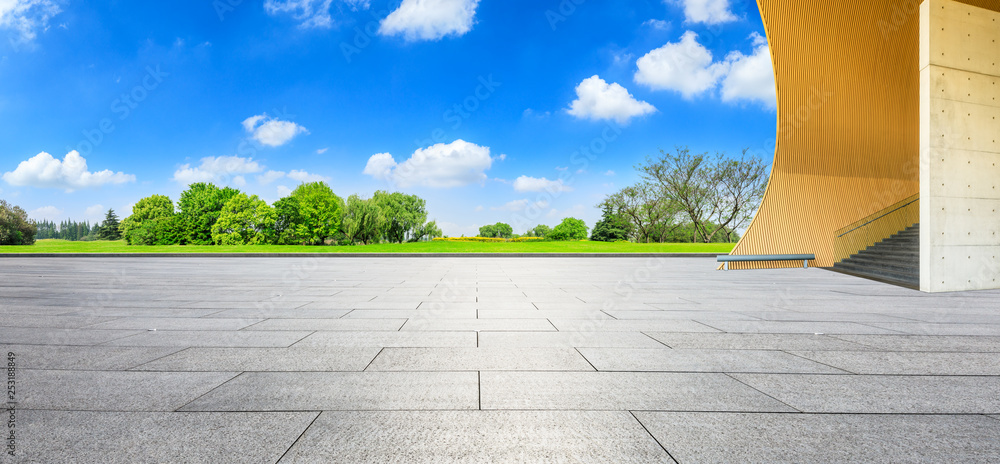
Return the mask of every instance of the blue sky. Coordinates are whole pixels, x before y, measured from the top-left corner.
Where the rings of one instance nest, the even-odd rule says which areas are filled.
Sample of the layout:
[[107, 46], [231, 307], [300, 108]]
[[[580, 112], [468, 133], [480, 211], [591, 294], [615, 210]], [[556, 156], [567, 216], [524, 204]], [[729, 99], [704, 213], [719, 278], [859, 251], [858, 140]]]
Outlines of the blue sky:
[[341, 196], [393, 189], [420, 195], [447, 235], [474, 234], [480, 225], [508, 221], [518, 232], [540, 223], [555, 225], [565, 216], [582, 217], [591, 227], [601, 214], [595, 205], [606, 195], [637, 180], [633, 165], [663, 149], [685, 144], [695, 151], [738, 153], [744, 146], [770, 161], [775, 131], [774, 84], [763, 28], [755, 2], [748, 0], [643, 0], [626, 2], [593, 0], [177, 0], [170, 2], [43, 0], [0, 0], [0, 197], [23, 207], [36, 219], [99, 220], [109, 207], [126, 217], [137, 199], [159, 192], [175, 200], [190, 182], [207, 181], [234, 186], [273, 202], [303, 181], [324, 180]]

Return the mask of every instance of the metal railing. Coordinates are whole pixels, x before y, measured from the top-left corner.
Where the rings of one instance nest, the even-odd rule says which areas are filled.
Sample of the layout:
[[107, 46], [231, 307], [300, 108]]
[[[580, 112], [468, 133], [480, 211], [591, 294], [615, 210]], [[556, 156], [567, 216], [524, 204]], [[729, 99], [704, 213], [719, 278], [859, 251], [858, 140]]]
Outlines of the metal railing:
[[834, 253], [835, 251], [834, 262], [840, 262], [861, 251], [919, 222], [920, 218], [919, 193], [909, 197], [840, 229], [835, 232]]

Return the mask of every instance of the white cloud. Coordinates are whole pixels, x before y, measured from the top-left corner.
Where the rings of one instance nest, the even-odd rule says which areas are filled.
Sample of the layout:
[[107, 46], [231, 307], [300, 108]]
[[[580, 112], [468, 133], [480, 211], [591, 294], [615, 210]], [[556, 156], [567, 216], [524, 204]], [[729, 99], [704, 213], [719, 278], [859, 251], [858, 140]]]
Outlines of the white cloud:
[[37, 36], [38, 31], [44, 31], [48, 29], [50, 19], [62, 11], [55, 0], [0, 0], [0, 28], [14, 31], [14, 36], [10, 38], [10, 42], [15, 45], [22, 45], [31, 43]]
[[558, 165], [555, 169], [558, 171], [565, 171], [569, 169], [569, 167], [568, 166], [564, 167], [560, 167]]
[[479, 205], [474, 208], [475, 213], [476, 212], [480, 212], [484, 210], [484, 207], [481, 205]]
[[575, 117], [595, 120], [612, 119], [623, 125], [628, 123], [631, 118], [655, 112], [657, 108], [646, 102], [637, 100], [623, 87], [616, 83], [609, 84], [598, 76], [595, 75], [582, 81], [576, 88], [577, 99], [573, 101], [567, 112]]
[[669, 43], [649, 53], [637, 61], [638, 70], [635, 75], [635, 81], [654, 89], [678, 91], [685, 99], [711, 93], [718, 88], [721, 99], [726, 102], [734, 102], [742, 100], [759, 102], [771, 107], [775, 107], [775, 87], [768, 45], [765, 39], [755, 32], [749, 37], [755, 49], [749, 57], [738, 51], [730, 52], [723, 61], [715, 61], [711, 53], [697, 41], [697, 34], [687, 30], [678, 43]]
[[691, 23], [718, 24], [734, 21], [738, 19], [730, 10], [730, 0], [670, 0], [674, 3], [679, 3], [683, 5], [686, 22]]
[[613, 176], [615, 175], [615, 171], [611, 170], [609, 170], [604, 174], [607, 176]]
[[4, 173], [2, 177], [7, 183], [17, 186], [31, 186], [41, 188], [57, 188], [64, 189], [68, 192], [83, 188], [99, 187], [106, 184], [119, 184], [136, 181], [136, 176], [108, 170], [96, 172], [88, 172], [87, 161], [75, 150], [68, 153], [61, 162], [44, 151], [20, 164], [14, 171]]
[[286, 173], [282, 171], [269, 170], [265, 173], [257, 176], [256, 178], [258, 182], [262, 185], [268, 185], [276, 181], [285, 177]]
[[520, 192], [541, 192], [545, 191], [550, 193], [563, 192], [568, 192], [574, 190], [563, 183], [562, 179], [550, 180], [546, 178], [537, 178], [526, 176], [520, 176], [514, 181], [513, 186], [514, 190]]
[[329, 148], [324, 148], [316, 150], [316, 154], [321, 155], [327, 152]]
[[277, 187], [277, 191], [278, 195], [282, 198], [287, 196], [292, 193], [292, 189], [286, 186], [281, 185]]
[[474, 23], [474, 17], [479, 0], [402, 0], [400, 6], [386, 17], [380, 24], [379, 33], [383, 35], [403, 35], [407, 41], [428, 40], [437, 40], [450, 35], [460, 36], [470, 31]]
[[308, 130], [302, 126], [290, 121], [285, 121], [274, 118], [269, 118], [265, 113], [247, 118], [242, 124], [247, 133], [251, 134], [252, 138], [261, 144], [266, 146], [277, 147], [283, 145], [291, 140], [297, 135], [302, 133], [309, 134]]
[[240, 179], [245, 185], [245, 179], [240, 175], [257, 173], [263, 171], [263, 167], [251, 158], [244, 158], [237, 156], [223, 156], [219, 157], [206, 157], [201, 159], [201, 164], [197, 167], [193, 167], [189, 164], [182, 165], [174, 174], [172, 180], [184, 184], [189, 184], [199, 182], [214, 182], [226, 184], [230, 178], [234, 184], [239, 185]]
[[702, 94], [714, 88], [725, 70], [722, 64], [713, 63], [713, 54], [697, 41], [697, 34], [691, 31], [686, 31], [679, 42], [667, 44], [646, 54], [636, 62], [638, 69], [634, 77], [636, 82], [658, 90], [674, 90], [689, 98]]
[[539, 210], [547, 208], [549, 205], [548, 201], [541, 200], [533, 202], [527, 199], [523, 199], [519, 200], [515, 200], [507, 203], [499, 207], [491, 207], [491, 210], [498, 211], [520, 212], [530, 207]]
[[417, 185], [435, 188], [449, 188], [484, 182], [489, 178], [485, 173], [492, 165], [493, 160], [490, 155], [490, 148], [481, 146], [461, 140], [457, 140], [449, 144], [440, 143], [427, 148], [416, 150], [410, 158], [404, 162], [397, 164], [392, 155], [388, 153], [380, 153], [371, 156], [363, 172], [377, 179], [393, 182], [400, 187], [407, 187]]
[[[303, 28], [329, 28], [334, 24], [330, 12], [333, 0], [266, 0], [264, 4], [265, 11], [272, 16], [284, 14], [291, 15], [293, 19], [300, 22], [299, 26]], [[369, 5], [369, 0], [341, 0], [353, 9], [367, 9]]]
[[642, 24], [645, 26], [649, 26], [655, 29], [660, 30], [666, 30], [670, 28], [671, 24], [669, 21], [653, 19], [649, 19]]
[[36, 220], [46, 220], [53, 221], [58, 218], [64, 212], [54, 206], [46, 206], [34, 210], [28, 213], [29, 218]]
[[86, 219], [93, 219], [102, 220], [105, 216], [106, 210], [102, 204], [96, 204], [85, 209], [84, 215]]
[[303, 183], [320, 182], [328, 182], [331, 178], [315, 174], [311, 174], [305, 171], [299, 170], [293, 170], [288, 173], [289, 178]]
[[776, 107], [775, 83], [773, 72], [773, 68], [768, 45], [765, 39], [755, 32], [750, 37], [756, 47], [751, 55], [747, 56], [738, 51], [731, 52], [727, 57], [728, 72], [722, 81], [720, 91], [722, 100], [728, 102], [740, 100], [758, 102], [770, 107]]

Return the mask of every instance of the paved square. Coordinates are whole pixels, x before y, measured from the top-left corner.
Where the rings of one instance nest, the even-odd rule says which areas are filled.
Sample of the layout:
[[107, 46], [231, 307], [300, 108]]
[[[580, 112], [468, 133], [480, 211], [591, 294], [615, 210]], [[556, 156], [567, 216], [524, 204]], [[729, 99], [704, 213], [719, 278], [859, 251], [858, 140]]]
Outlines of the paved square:
[[15, 457], [4, 454], [3, 462], [630, 462], [997, 462], [1000, 449], [1000, 291], [930, 295], [817, 269], [718, 272], [713, 259], [699, 258], [27, 258], [0, 257], [0, 350], [14, 359]]

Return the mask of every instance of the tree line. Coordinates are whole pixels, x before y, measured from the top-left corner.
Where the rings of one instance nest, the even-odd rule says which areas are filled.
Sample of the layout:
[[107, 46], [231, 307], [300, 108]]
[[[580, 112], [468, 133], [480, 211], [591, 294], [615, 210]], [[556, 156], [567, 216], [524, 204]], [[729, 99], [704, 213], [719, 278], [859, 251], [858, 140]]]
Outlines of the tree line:
[[658, 157], [647, 157], [645, 162], [636, 166], [642, 181], [611, 194], [597, 206], [602, 209], [602, 219], [595, 225], [591, 239], [605, 241], [623, 240], [643, 243], [684, 242], [733, 242], [739, 239], [738, 231], [746, 227], [755, 213], [763, 197], [768, 177], [768, 167], [759, 157], [747, 155], [748, 149], [744, 149], [739, 159], [728, 159], [724, 153], [708, 154], [692, 154], [687, 147], [679, 147], [672, 153], [661, 150]]
[[210, 183], [193, 183], [180, 196], [176, 206], [168, 196], [151, 195], [136, 203], [130, 216], [121, 221], [120, 233], [129, 245], [255, 245], [273, 244], [288, 245], [363, 245], [382, 242], [398, 243], [421, 240], [442, 236], [435, 221], [427, 221], [426, 201], [417, 196], [393, 192], [377, 191], [370, 199], [351, 194], [345, 203], [325, 182], [302, 183], [287, 196], [270, 205], [255, 195], [249, 195], [231, 187], [220, 188]]
[[514, 234], [512, 226], [506, 223], [500, 222], [493, 225], [488, 225], [480, 227], [479, 232], [479, 237], [490, 238], [504, 238], [508, 239], [522, 237], [534, 237], [560, 241], [573, 240], [586, 240], [588, 228], [583, 220], [571, 217], [563, 219], [561, 223], [553, 228], [543, 224], [540, 224], [521, 235]]

